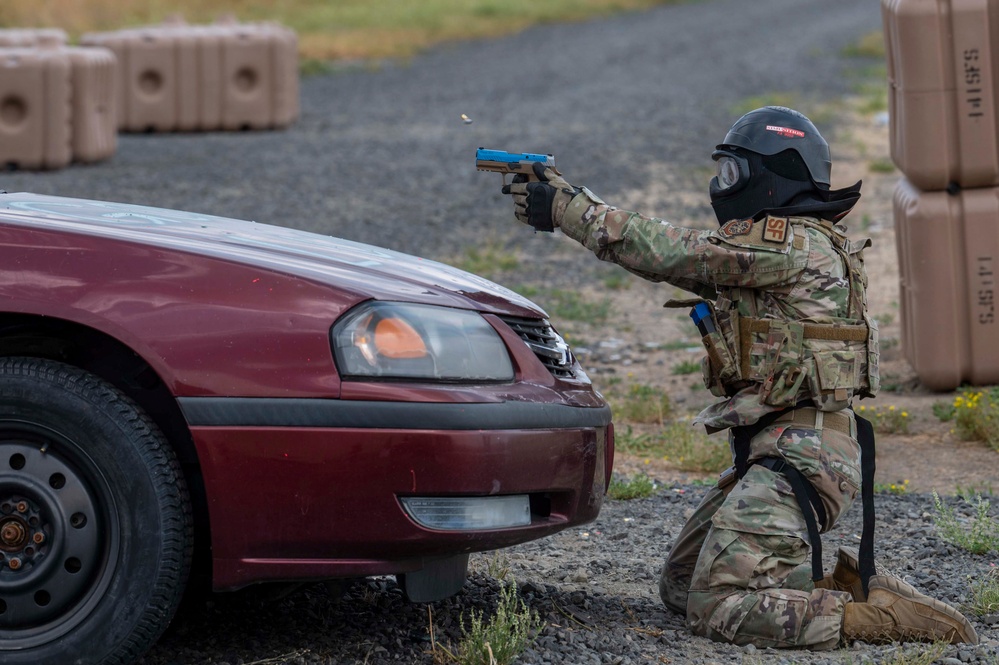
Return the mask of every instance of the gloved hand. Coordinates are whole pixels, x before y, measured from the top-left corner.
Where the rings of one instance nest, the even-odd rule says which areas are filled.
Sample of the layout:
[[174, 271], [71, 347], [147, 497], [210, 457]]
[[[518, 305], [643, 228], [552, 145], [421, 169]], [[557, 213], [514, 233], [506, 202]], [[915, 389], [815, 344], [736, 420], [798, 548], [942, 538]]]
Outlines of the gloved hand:
[[571, 185], [552, 169], [539, 162], [535, 162], [532, 167], [539, 182], [526, 182], [527, 177], [522, 175], [515, 176], [512, 184], [503, 186], [502, 193], [512, 195], [517, 219], [539, 231], [552, 232], [559, 226], [569, 202], [582, 190]]

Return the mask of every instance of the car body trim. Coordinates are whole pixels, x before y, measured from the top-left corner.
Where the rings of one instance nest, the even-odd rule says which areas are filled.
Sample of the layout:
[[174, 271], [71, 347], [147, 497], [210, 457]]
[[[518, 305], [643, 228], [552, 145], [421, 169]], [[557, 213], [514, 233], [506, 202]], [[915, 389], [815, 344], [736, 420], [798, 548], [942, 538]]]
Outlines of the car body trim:
[[610, 406], [591, 408], [545, 403], [509, 401], [493, 403], [442, 403], [370, 401], [305, 398], [191, 397], [182, 397], [177, 400], [190, 426], [249, 426], [327, 428], [435, 430], [494, 430], [549, 429], [604, 427], [612, 423]]

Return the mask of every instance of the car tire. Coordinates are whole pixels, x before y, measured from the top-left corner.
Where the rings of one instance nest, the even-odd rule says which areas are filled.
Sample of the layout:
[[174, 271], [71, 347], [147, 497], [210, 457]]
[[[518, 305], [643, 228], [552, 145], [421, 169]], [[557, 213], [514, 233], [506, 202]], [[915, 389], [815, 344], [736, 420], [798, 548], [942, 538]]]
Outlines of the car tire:
[[6, 665], [83, 664], [124, 664], [133, 662], [153, 644], [169, 623], [182, 596], [191, 560], [193, 536], [190, 502], [178, 460], [162, 433], [136, 404], [110, 384], [78, 368], [49, 360], [30, 358], [0, 359], [0, 633], [0, 661]]

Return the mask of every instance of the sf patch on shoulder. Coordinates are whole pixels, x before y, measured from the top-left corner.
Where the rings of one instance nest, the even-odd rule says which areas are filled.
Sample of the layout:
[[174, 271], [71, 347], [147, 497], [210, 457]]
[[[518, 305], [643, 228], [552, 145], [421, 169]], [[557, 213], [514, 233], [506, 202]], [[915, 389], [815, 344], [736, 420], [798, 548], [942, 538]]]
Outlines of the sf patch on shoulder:
[[787, 239], [788, 227], [788, 220], [785, 218], [769, 216], [761, 222], [766, 224], [762, 236], [764, 241], [780, 244], [785, 244]]
[[728, 244], [745, 248], [763, 248], [775, 251], [786, 252], [793, 234], [789, 218], [769, 216], [755, 222], [751, 219], [743, 220], [734, 220], [726, 223], [717, 230], [716, 235]]

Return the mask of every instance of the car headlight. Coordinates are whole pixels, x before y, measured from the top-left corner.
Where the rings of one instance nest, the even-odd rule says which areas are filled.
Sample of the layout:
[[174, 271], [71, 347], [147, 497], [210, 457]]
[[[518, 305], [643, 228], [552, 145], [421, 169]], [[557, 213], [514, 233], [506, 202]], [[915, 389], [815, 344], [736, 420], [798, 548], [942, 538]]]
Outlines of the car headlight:
[[334, 325], [332, 332], [334, 354], [340, 374], [347, 377], [428, 379], [451, 381], [508, 381], [514, 379], [513, 367], [504, 343], [494, 329], [477, 312], [425, 305], [373, 301], [358, 306]]

